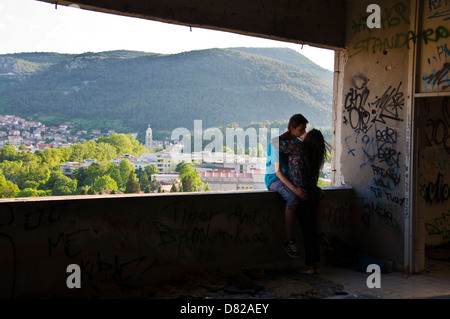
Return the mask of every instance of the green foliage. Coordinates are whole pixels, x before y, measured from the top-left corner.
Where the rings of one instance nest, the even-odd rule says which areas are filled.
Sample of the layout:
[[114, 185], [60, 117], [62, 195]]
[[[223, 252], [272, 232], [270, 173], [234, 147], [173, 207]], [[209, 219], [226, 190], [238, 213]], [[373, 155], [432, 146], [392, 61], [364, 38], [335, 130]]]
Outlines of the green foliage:
[[190, 128], [200, 113], [204, 127], [217, 127], [226, 123], [237, 122], [241, 127], [255, 121], [288, 119], [291, 114], [301, 111], [313, 124], [321, 126], [331, 123], [332, 95], [332, 72], [319, 67], [294, 50], [278, 48], [235, 48], [202, 50], [170, 55], [161, 55], [124, 51], [119, 55], [115, 52], [89, 53], [78, 55], [54, 55], [48, 54], [8, 55], [8, 58], [15, 59], [9, 68], [0, 73], [5, 74], [18, 68], [27, 72], [10, 79], [3, 76], [0, 80], [0, 112], [34, 118], [48, 125], [67, 120], [106, 130], [111, 128], [119, 132], [139, 132], [141, 137], [150, 122], [155, 130], [172, 130], [178, 127]]
[[93, 186], [94, 190], [98, 192], [102, 190], [118, 190], [117, 182], [108, 175], [104, 175], [96, 178]]
[[195, 169], [190, 166], [191, 164], [183, 161], [178, 164], [175, 170], [179, 173], [179, 177], [182, 184], [182, 188], [184, 192], [193, 192], [202, 190], [205, 184], [201, 180], [200, 175]]
[[74, 194], [77, 188], [77, 181], [70, 178], [65, 175], [59, 171], [54, 171], [56, 172], [52, 172], [48, 180], [45, 184], [45, 189], [50, 190], [52, 195], [55, 196], [71, 195]]
[[154, 165], [148, 165], [144, 167], [144, 169], [148, 177], [151, 178], [152, 175], [153, 177], [153, 175], [158, 173], [158, 170], [156, 166]]
[[107, 137], [100, 137], [98, 140], [99, 143], [105, 143], [111, 145], [116, 149], [117, 153], [123, 155], [125, 154], [142, 155], [146, 150], [144, 145], [139, 143], [134, 137], [129, 134], [125, 135], [126, 134], [113, 134]]
[[17, 196], [20, 190], [19, 189], [14, 183], [6, 179], [4, 175], [0, 173], [0, 198], [12, 198]]
[[140, 191], [139, 182], [139, 181], [134, 171], [130, 171], [130, 173], [126, 184], [125, 193], [136, 193]]
[[119, 169], [119, 181], [117, 181], [118, 186], [120, 191], [125, 191], [128, 182], [131, 175], [133, 174], [134, 177], [134, 166], [127, 160], [121, 160], [118, 167]]
[[26, 188], [23, 190], [19, 191], [19, 192], [16, 197], [43, 197], [48, 196], [48, 192], [44, 190], [39, 190], [32, 188]]
[[330, 183], [327, 182], [320, 178], [319, 178], [317, 186], [322, 187], [326, 187], [330, 186]]

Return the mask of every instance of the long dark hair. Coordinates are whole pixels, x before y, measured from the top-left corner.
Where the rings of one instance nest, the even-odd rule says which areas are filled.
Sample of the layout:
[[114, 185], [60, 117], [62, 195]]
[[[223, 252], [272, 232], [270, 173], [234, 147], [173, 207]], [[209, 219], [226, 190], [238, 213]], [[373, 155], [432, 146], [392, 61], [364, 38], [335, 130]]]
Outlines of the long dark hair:
[[325, 140], [320, 130], [316, 129], [311, 129], [307, 134], [303, 141], [305, 148], [309, 157], [310, 161], [311, 168], [314, 175], [318, 180], [320, 172], [324, 164], [324, 163], [328, 158], [328, 151], [330, 150], [330, 146]]

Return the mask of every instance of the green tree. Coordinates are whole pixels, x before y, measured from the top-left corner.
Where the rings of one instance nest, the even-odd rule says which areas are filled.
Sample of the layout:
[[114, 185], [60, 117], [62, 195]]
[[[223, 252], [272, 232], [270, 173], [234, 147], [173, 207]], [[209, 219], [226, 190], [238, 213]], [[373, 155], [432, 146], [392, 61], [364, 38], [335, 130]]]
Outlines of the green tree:
[[18, 180], [17, 184], [20, 189], [24, 189], [28, 187], [37, 189], [38, 185], [46, 182], [50, 176], [51, 171], [47, 164], [45, 163], [40, 164], [36, 161], [26, 161], [28, 162], [23, 162], [22, 167], [21, 174], [18, 176]]
[[77, 180], [74, 180], [66, 176], [59, 171], [55, 171], [51, 173], [50, 177], [44, 185], [46, 190], [51, 190], [52, 196], [58, 196], [69, 195], [74, 194], [77, 188]]
[[105, 143], [110, 144], [116, 148], [117, 153], [119, 156], [127, 154], [137, 155], [141, 155], [146, 151], [145, 146], [138, 141], [130, 134], [119, 134], [115, 133], [110, 135], [107, 137], [101, 137], [98, 139], [98, 143]]
[[125, 193], [136, 193], [140, 191], [139, 182], [139, 181], [134, 171], [131, 171], [128, 178], [126, 185]]
[[43, 151], [41, 156], [42, 156], [41, 162], [47, 164], [51, 171], [52, 170], [59, 170], [59, 165], [69, 161], [71, 150], [68, 148], [48, 148]]
[[46, 196], [48, 195], [46, 191], [42, 190], [38, 190], [33, 188], [25, 188], [25, 189], [20, 191], [17, 195], [16, 197], [41, 197]]
[[110, 190], [110, 191], [114, 190], [118, 190], [117, 182], [108, 175], [103, 175], [105, 176], [97, 177], [96, 179], [93, 186], [94, 190], [98, 192], [102, 190]]
[[[204, 188], [204, 184], [201, 180], [200, 175], [195, 169], [191, 167], [192, 163], [188, 163], [184, 161], [183, 161], [179, 163], [178, 163], [176, 168], [175, 170], [179, 173], [179, 177], [182, 183], [183, 187], [183, 191], [188, 191], [187, 189], [191, 189], [189, 191], [198, 191]], [[188, 181], [185, 177], [190, 175], [190, 179]], [[183, 183], [183, 178], [184, 180], [184, 184]], [[185, 184], [186, 184], [186, 188], [184, 185]]]
[[147, 175], [149, 178], [150, 180], [151, 178], [151, 177], [159, 172], [156, 166], [154, 165], [148, 165], [144, 167], [144, 170]]
[[155, 178], [152, 178], [149, 185], [150, 190], [153, 191], [157, 190], [157, 187]]
[[88, 195], [88, 191], [90, 187], [88, 186], [81, 186], [78, 190], [78, 194], [83, 195]]
[[86, 176], [84, 180], [83, 186], [85, 185], [89, 186], [93, 186], [97, 178], [102, 176], [105, 175], [106, 171], [106, 167], [99, 163], [95, 162], [91, 164], [86, 168]]
[[2, 173], [0, 173], [0, 198], [13, 198], [17, 196], [17, 195], [20, 191], [18, 186], [12, 182], [6, 179]]
[[18, 183], [20, 177], [23, 169], [22, 168], [22, 164], [24, 164], [20, 161], [13, 161], [5, 160], [0, 164], [0, 168], [3, 174], [4, 178], [14, 183]]
[[141, 176], [138, 176], [140, 187], [141, 189], [145, 189], [149, 184], [149, 178], [145, 171], [143, 170], [142, 169], [143, 174], [142, 172]]
[[[181, 179], [183, 186], [183, 191], [198, 191], [204, 188], [204, 184], [201, 180], [200, 175], [195, 169], [188, 165], [184, 165], [181, 169], [179, 173], [179, 178]], [[184, 184], [185, 183], [190, 186], [185, 187]], [[189, 181], [185, 178], [189, 176]], [[191, 190], [186, 190], [189, 189]]]
[[124, 191], [130, 175], [132, 172], [134, 175], [134, 167], [128, 160], [124, 159], [125, 160], [121, 160], [118, 167], [120, 176], [120, 181], [117, 182], [119, 189], [119, 190]]
[[16, 158], [18, 154], [17, 150], [14, 148], [13, 144], [8, 142], [5, 145], [0, 151], [0, 162], [7, 161], [14, 161]]
[[204, 191], [206, 192], [207, 191], [211, 191], [211, 189], [209, 185], [209, 183], [206, 183], [204, 187]]
[[193, 177], [189, 175], [186, 175], [181, 178], [183, 192], [191, 192], [195, 191], [195, 189], [193, 185]]
[[87, 172], [87, 168], [83, 167], [81, 167], [74, 170], [71, 176], [71, 178], [77, 180], [77, 185], [78, 185], [80, 189], [87, 185], [86, 180], [88, 175]]

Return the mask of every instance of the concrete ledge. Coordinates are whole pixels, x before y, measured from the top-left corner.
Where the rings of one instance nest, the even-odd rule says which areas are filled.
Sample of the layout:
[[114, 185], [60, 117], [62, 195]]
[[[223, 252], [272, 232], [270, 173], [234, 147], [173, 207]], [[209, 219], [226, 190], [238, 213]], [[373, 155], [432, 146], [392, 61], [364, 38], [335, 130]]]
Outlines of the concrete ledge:
[[[155, 284], [187, 271], [266, 265], [292, 264], [281, 247], [284, 237], [284, 204], [279, 194], [267, 191], [225, 192], [81, 196], [13, 199], [0, 201], [0, 288], [0, 298], [20, 298], [45, 295], [75, 297], [83, 295], [84, 288], [112, 281], [124, 289], [136, 288]], [[327, 199], [323, 225], [329, 233], [345, 238], [350, 233], [353, 191], [347, 188], [324, 188]], [[66, 271], [69, 264], [79, 265], [81, 272], [81, 289], [69, 289], [65, 283], [70, 274]], [[97, 286], [95, 298], [108, 296], [108, 289]]]

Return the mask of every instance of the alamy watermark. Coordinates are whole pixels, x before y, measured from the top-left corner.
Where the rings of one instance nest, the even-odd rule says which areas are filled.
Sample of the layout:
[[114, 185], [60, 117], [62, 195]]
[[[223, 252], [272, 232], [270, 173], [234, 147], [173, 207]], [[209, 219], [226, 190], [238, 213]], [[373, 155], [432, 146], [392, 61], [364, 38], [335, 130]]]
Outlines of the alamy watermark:
[[198, 154], [205, 151], [213, 152], [219, 156], [225, 161], [230, 162], [243, 160], [242, 157], [244, 156], [247, 149], [252, 149], [256, 152], [255, 156], [250, 156], [245, 160], [249, 162], [255, 161], [258, 154], [266, 154], [268, 143], [272, 138], [279, 136], [279, 128], [270, 128], [270, 137], [268, 128], [258, 128], [250, 127], [246, 129], [229, 127], [225, 129], [225, 134], [218, 127], [213, 127], [203, 130], [203, 125], [202, 120], [194, 120], [194, 129], [192, 133], [186, 128], [177, 128], [172, 131], [171, 136], [171, 141], [178, 141], [182, 148], [182, 154], [178, 154], [184, 158], [188, 158], [196, 153]]
[[373, 274], [369, 275], [366, 281], [366, 284], [368, 288], [381, 288], [381, 270], [379, 265], [377, 264], [371, 264], [367, 266], [366, 271], [371, 273]]
[[376, 28], [381, 28], [381, 10], [379, 5], [375, 4], [371, 4], [367, 6], [366, 12], [371, 14], [367, 17], [366, 21], [367, 27], [371, 29]]
[[67, 273], [71, 273], [68, 277], [66, 281], [66, 284], [69, 289], [77, 288], [81, 288], [81, 270], [79, 265], [75, 264], [71, 264], [67, 266], [66, 271]]

